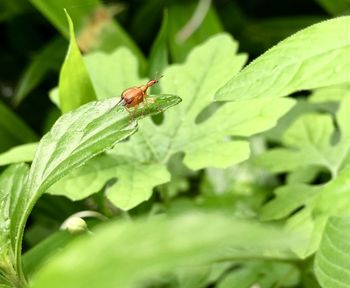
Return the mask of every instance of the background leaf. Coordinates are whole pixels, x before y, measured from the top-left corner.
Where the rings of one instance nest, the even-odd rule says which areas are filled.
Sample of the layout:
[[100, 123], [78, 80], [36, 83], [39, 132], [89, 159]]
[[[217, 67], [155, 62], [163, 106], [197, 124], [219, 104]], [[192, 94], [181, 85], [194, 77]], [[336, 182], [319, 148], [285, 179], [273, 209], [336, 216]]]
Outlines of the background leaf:
[[292, 265], [288, 263], [268, 262], [269, 263], [258, 261], [252, 261], [247, 263], [243, 266], [239, 265], [230, 273], [219, 283], [218, 288], [246, 287], [251, 287], [255, 285], [259, 285], [259, 287], [273, 287], [278, 285], [282, 285], [286, 287], [293, 286], [298, 282], [299, 271]]
[[[350, 97], [346, 96], [343, 100], [339, 109], [336, 115], [337, 124], [340, 131], [340, 135], [334, 126], [332, 116], [325, 114], [309, 114], [299, 117], [285, 132], [282, 140], [286, 148], [278, 148], [272, 149], [265, 153], [255, 158], [255, 162], [263, 167], [275, 172], [289, 172], [303, 167], [314, 166], [318, 166], [326, 168], [334, 178], [342, 168], [348, 165], [349, 151], [350, 144], [348, 136], [350, 133], [348, 122], [348, 114], [350, 110]], [[339, 140], [332, 140], [335, 136]]]
[[299, 90], [310, 89], [344, 83], [349, 81], [346, 76], [350, 71], [348, 60], [350, 53], [350, 41], [347, 36], [347, 32], [350, 26], [350, 17], [341, 17], [310, 26], [303, 30], [284, 40], [267, 52], [255, 60], [216, 92], [216, 99], [221, 101], [226, 100], [230, 101], [235, 100], [240, 100], [269, 97], [270, 98], [284, 96]]
[[[169, 54], [167, 42], [167, 38], [169, 33], [168, 28], [168, 14], [165, 10], [163, 17], [162, 24], [159, 32], [158, 33], [157, 37], [153, 43], [150, 53], [149, 57], [149, 61], [148, 76], [154, 78], [161, 75], [163, 71], [169, 63]], [[152, 89], [153, 93], [158, 92], [157, 87], [153, 86]]]
[[331, 14], [336, 16], [341, 15], [349, 14], [350, 10], [350, 1], [346, 0], [333, 0], [335, 1], [329, 0], [316, 0], [325, 10]]
[[30, 144], [25, 144], [17, 146], [14, 147], [5, 152], [0, 154], [0, 166], [5, 165], [22, 162], [30, 162], [33, 160], [35, 151], [37, 147], [37, 143], [28, 143]]
[[349, 178], [350, 172], [349, 168], [345, 168], [337, 177], [323, 186], [297, 185], [289, 185], [276, 190], [276, 197], [265, 205], [262, 209], [261, 214], [262, 220], [271, 220], [282, 219], [288, 216], [287, 223], [287, 227], [294, 231], [298, 231], [308, 237], [309, 234], [309, 244], [297, 252], [301, 257], [305, 257], [311, 255], [318, 249], [325, 225], [329, 217], [342, 213], [347, 213], [349, 209], [350, 194], [349, 193]]
[[[299, 238], [291, 234], [285, 234], [277, 229], [261, 226], [254, 223], [241, 222], [224, 215], [208, 214], [195, 214], [191, 213], [172, 219], [161, 218], [145, 221], [139, 221], [131, 225], [119, 222], [110, 224], [95, 232], [94, 237], [81, 239], [69, 246], [65, 252], [60, 255], [40, 271], [33, 280], [33, 287], [63, 287], [83, 287], [87, 285], [91, 287], [132, 287], [141, 279], [148, 279], [161, 273], [169, 271], [181, 265], [193, 266], [203, 261], [215, 261], [227, 247], [244, 247], [249, 249], [250, 245], [256, 247], [276, 247], [293, 241], [300, 242]], [[66, 273], [70, 268], [66, 263], [75, 263], [74, 267], [78, 267], [75, 273]], [[104, 272], [102, 277], [97, 280], [93, 274], [96, 269]], [[258, 246], [255, 240], [257, 236], [260, 240]], [[95, 257], [95, 255], [104, 255], [104, 257]], [[123, 249], [116, 249], [116, 247], [123, 247]], [[62, 278], [62, 274], [67, 276]]]
[[70, 42], [66, 58], [62, 66], [59, 79], [59, 97], [60, 107], [63, 113], [74, 109], [90, 101], [96, 100], [96, 96], [83, 60], [76, 43], [73, 24], [67, 12], [66, 11], [70, 34]]
[[41, 242], [32, 249], [27, 252], [28, 253], [23, 254], [23, 264], [26, 275], [31, 275], [35, 273], [38, 269], [47, 263], [51, 257], [60, 251], [73, 239], [77, 236], [67, 231], [58, 231]]
[[33, 142], [37, 140], [37, 136], [33, 130], [21, 119], [4, 104], [0, 101], [0, 136], [1, 140], [0, 147], [0, 152], [5, 151], [15, 145], [21, 144], [29, 142]]
[[42, 49], [34, 58], [30, 64], [26, 68], [17, 86], [15, 94], [13, 97], [12, 102], [16, 105], [20, 104], [29, 93], [37, 86], [50, 70], [59, 70], [60, 65], [64, 58], [64, 53], [66, 46], [66, 41], [60, 37], [53, 40], [46, 45]]
[[315, 271], [317, 278], [321, 285], [321, 287], [334, 288], [340, 288], [349, 286], [350, 280], [349, 261], [350, 263], [349, 246], [347, 239], [350, 237], [350, 219], [348, 215], [341, 216], [330, 218], [325, 229], [325, 232], [323, 236], [319, 251], [316, 254], [315, 267]]

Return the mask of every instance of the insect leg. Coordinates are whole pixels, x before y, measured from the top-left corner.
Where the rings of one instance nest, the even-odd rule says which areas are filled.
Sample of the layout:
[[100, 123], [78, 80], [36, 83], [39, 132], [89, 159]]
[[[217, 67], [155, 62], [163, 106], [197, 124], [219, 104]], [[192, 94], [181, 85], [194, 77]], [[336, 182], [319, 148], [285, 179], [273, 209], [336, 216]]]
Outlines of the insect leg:
[[161, 109], [159, 105], [156, 101], [156, 99], [152, 97], [148, 97], [148, 95], [146, 96], [149, 98], [147, 98], [146, 102], [147, 100], [147, 104], [154, 103], [156, 104], [158, 112], [161, 112]]
[[138, 105], [137, 103], [134, 107], [134, 110], [132, 114], [131, 113], [131, 117], [130, 122], [134, 120], [136, 113], [138, 109]]
[[131, 114], [132, 112], [130, 109], [129, 110], [127, 106], [124, 106], [128, 113]]

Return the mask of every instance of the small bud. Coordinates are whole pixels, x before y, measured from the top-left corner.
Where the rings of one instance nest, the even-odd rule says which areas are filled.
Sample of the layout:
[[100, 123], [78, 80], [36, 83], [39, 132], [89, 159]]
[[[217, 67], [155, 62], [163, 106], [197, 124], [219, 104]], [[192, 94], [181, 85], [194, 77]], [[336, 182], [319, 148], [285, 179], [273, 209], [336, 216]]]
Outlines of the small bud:
[[73, 217], [69, 218], [62, 224], [61, 229], [66, 230], [68, 230], [70, 233], [75, 234], [82, 233], [88, 231], [87, 225], [85, 221], [82, 218], [78, 217]]

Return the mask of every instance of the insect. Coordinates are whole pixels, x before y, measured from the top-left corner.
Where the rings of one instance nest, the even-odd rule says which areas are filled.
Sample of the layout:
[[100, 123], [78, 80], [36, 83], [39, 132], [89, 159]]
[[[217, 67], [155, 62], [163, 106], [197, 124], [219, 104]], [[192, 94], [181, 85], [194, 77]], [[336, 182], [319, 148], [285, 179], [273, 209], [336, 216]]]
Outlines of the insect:
[[[147, 82], [147, 84], [138, 87], [134, 87], [128, 88], [121, 93], [121, 98], [117, 105], [121, 105], [125, 107], [127, 111], [131, 114], [131, 120], [133, 119], [140, 103], [143, 103], [142, 113], [142, 117], [143, 115], [145, 106], [150, 103], [154, 103], [154, 99], [148, 98], [147, 92], [148, 88], [159, 82], [159, 79], [163, 77], [164, 76], [160, 76], [158, 79], [154, 79]], [[134, 111], [132, 111], [127, 108], [132, 108], [130, 107], [134, 107]]]

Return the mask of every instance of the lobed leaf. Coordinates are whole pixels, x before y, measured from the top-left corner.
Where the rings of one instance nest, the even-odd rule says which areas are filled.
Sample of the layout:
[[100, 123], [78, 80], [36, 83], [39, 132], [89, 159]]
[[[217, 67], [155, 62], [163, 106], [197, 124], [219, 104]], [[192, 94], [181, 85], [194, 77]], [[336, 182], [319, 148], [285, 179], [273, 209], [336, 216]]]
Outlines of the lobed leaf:
[[[160, 83], [162, 92], [179, 94], [183, 100], [180, 105], [167, 112], [162, 123], [157, 126], [150, 118], [143, 121], [137, 134], [128, 141], [121, 143], [115, 151], [108, 153], [111, 158], [123, 159], [122, 168], [118, 168], [118, 161], [114, 161], [114, 167], [108, 168], [108, 178], [113, 176], [119, 180], [106, 196], [118, 207], [125, 210], [131, 209], [151, 196], [153, 187], [169, 180], [169, 175], [166, 165], [172, 156], [181, 152], [185, 153], [184, 162], [190, 169], [197, 170], [208, 166], [225, 167], [249, 158], [249, 142], [245, 140], [231, 140], [229, 136], [233, 135], [246, 137], [262, 131], [274, 126], [281, 115], [291, 108], [294, 102], [288, 99], [266, 100], [256, 100], [238, 103], [229, 103], [220, 107], [200, 121], [198, 119], [213, 102], [212, 97], [215, 91], [234, 73], [238, 72], [245, 60], [246, 56], [234, 54], [237, 49], [237, 45], [227, 34], [214, 37], [191, 52], [185, 64], [171, 66], [166, 69]], [[95, 54], [87, 57], [88, 68], [91, 73], [93, 82], [97, 89], [99, 97], [104, 97], [112, 93], [105, 91], [121, 90], [123, 86], [119, 82], [102, 80], [111, 79], [111, 75], [120, 75], [121, 81], [126, 82], [136, 77], [137, 68], [131, 64], [136, 62], [130, 60], [130, 55], [123, 48], [110, 55]], [[88, 187], [77, 193], [73, 192], [75, 185], [90, 187], [86, 171], [96, 171], [96, 164], [87, 162], [88, 168], [82, 168], [74, 174], [76, 181], [72, 178], [68, 180], [70, 184], [59, 183], [49, 191], [55, 194], [63, 194], [76, 200], [76, 195], [87, 196], [93, 191]], [[105, 185], [106, 176], [96, 176], [93, 187], [96, 192]], [[131, 65], [114, 66], [115, 61], [122, 58], [127, 59], [120, 63], [127, 62]], [[143, 180], [135, 186], [133, 177]], [[154, 173], [155, 177], [151, 179], [146, 176]], [[124, 76], [126, 68], [129, 76]], [[102, 70], [99, 63], [104, 63]], [[119, 73], [115, 72], [118, 67]], [[120, 171], [129, 171], [125, 173]]]
[[[287, 147], [272, 149], [254, 159], [257, 164], [274, 172], [290, 172], [305, 167], [319, 166], [325, 168], [331, 173], [334, 178], [342, 168], [348, 165], [349, 159], [349, 154], [350, 140], [348, 136], [350, 132], [349, 126], [350, 96], [344, 96], [339, 109], [336, 115], [336, 119], [340, 130], [340, 134], [334, 126], [331, 115], [314, 113], [301, 116], [286, 130], [283, 136], [283, 144]], [[339, 140], [332, 140], [332, 138], [339, 136]]]
[[98, 191], [102, 188], [101, 186], [109, 180], [117, 178], [118, 180], [116, 184], [108, 188], [107, 196], [114, 202], [116, 202], [122, 207], [128, 207], [132, 206], [134, 202], [141, 203], [149, 198], [149, 192], [156, 185], [168, 182], [170, 179], [170, 174], [165, 170], [161, 164], [146, 164], [140, 163], [132, 158], [130, 158], [108, 154], [96, 157], [80, 168], [73, 171], [62, 181], [59, 181], [49, 188], [49, 193], [57, 195], [68, 195], [71, 200], [79, 200], [85, 198]]
[[255, 60], [230, 80], [216, 92], [215, 99], [221, 101], [231, 101], [252, 99], [259, 98], [272, 98], [284, 96], [297, 91], [345, 83], [349, 81], [347, 76], [350, 72], [350, 39], [348, 36], [348, 32], [350, 25], [350, 17], [341, 17], [319, 23], [298, 32], [290, 37], [284, 40], [266, 52]]
[[314, 186], [302, 184], [290, 185], [280, 188], [276, 190], [276, 197], [265, 205], [262, 209], [261, 216], [263, 220], [273, 220], [287, 218], [287, 227], [292, 230], [297, 231], [309, 237], [308, 244], [300, 250], [296, 251], [301, 257], [305, 257], [311, 255], [318, 249], [325, 225], [329, 218], [340, 213], [346, 213], [349, 211], [350, 197], [350, 169], [347, 167], [341, 171], [339, 175], [331, 181], [322, 186]]

